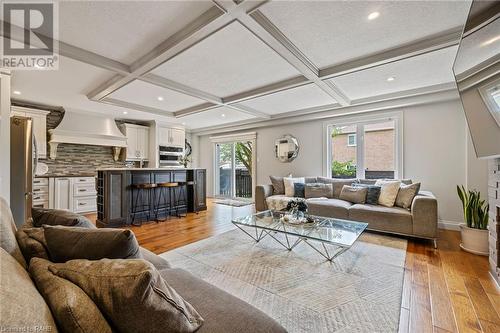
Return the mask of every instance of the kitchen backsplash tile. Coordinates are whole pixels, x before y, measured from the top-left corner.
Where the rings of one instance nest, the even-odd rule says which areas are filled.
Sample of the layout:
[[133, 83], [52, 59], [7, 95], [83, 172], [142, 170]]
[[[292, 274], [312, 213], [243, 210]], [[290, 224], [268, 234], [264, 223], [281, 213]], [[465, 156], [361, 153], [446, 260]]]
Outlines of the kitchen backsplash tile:
[[[49, 168], [48, 174], [56, 176], [75, 175], [82, 175], [95, 174], [97, 168], [114, 167], [122, 167], [126, 164], [122, 161], [113, 161], [112, 147], [97, 146], [89, 145], [65, 144], [59, 144], [57, 150], [57, 157], [55, 160], [47, 159], [41, 159], [40, 162], [46, 163]], [[61, 121], [64, 115], [64, 111], [51, 111], [47, 117], [47, 130], [54, 129]], [[49, 134], [47, 138], [49, 141]]]

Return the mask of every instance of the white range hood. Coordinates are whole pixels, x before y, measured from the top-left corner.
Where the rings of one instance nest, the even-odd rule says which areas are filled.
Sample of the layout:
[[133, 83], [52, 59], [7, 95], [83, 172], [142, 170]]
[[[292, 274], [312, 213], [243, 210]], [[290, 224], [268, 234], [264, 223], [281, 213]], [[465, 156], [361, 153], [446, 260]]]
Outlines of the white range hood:
[[127, 140], [117, 127], [114, 119], [106, 116], [88, 112], [76, 111], [66, 111], [62, 121], [55, 129], [49, 130], [50, 140], [49, 139], [50, 151], [50, 158], [55, 159], [57, 155], [57, 146], [61, 143], [103, 146], [108, 146], [113, 147], [114, 159], [117, 160], [121, 149], [127, 146]]

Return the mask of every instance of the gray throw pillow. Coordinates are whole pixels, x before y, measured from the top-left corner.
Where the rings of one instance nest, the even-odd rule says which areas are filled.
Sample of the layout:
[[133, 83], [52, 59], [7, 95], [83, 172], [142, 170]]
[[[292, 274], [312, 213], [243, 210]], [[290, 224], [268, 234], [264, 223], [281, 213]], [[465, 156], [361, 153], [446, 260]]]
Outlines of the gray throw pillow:
[[62, 210], [39, 208], [32, 208], [32, 213], [33, 225], [36, 227], [40, 227], [43, 225], [58, 225], [78, 227], [91, 228], [96, 228], [96, 226], [89, 220], [83, 216], [68, 211]]
[[75, 227], [51, 226], [44, 226], [45, 239], [50, 257], [53, 262], [64, 262], [74, 259], [80, 259], [97, 260], [105, 258], [112, 259], [127, 259], [142, 258], [139, 245], [133, 232], [129, 230], [105, 228], [94, 229], [90, 229]]
[[414, 198], [418, 193], [420, 189], [421, 184], [419, 183], [413, 183], [415, 184], [407, 185], [401, 184], [399, 190], [398, 194], [396, 198], [395, 206], [401, 207], [406, 209], [410, 208]]
[[43, 228], [21, 228], [16, 233], [16, 238], [22, 253], [27, 262], [29, 263], [31, 259], [35, 257], [37, 258], [50, 259], [46, 244]]
[[273, 187], [273, 195], [284, 195], [285, 193], [285, 189], [283, 179], [285, 177], [271, 176], [270, 175], [270, 179]]
[[353, 183], [358, 183], [358, 179], [353, 178], [347, 179], [328, 178], [326, 177], [318, 177], [318, 182], [332, 184], [333, 188], [333, 198], [338, 199], [340, 196], [341, 191], [344, 185], [348, 185], [349, 186]]
[[381, 187], [379, 186], [373, 185], [369, 185], [361, 183], [362, 184], [353, 183], [352, 186], [355, 187], [363, 187], [367, 188], [366, 204], [377, 205], [378, 205], [379, 195], [380, 197]]
[[305, 197], [306, 199], [311, 198], [317, 198], [321, 197], [332, 198], [333, 194], [333, 188], [332, 184], [316, 183], [313, 183], [309, 184], [305, 184]]
[[177, 293], [161, 276], [153, 265], [144, 260], [113, 260], [103, 259], [98, 261], [78, 260], [73, 260], [61, 265], [53, 265], [48, 268], [59, 277], [66, 279], [79, 286], [96, 304], [105, 316], [119, 332], [173, 332], [186, 333], [195, 331], [203, 324], [203, 319], [194, 308]]
[[345, 185], [344, 185], [341, 191], [340, 198], [342, 200], [357, 204], [363, 204], [365, 203], [368, 190], [366, 187], [356, 187]]
[[65, 279], [53, 274], [48, 267], [54, 264], [49, 261], [39, 258], [33, 258], [30, 263], [29, 269], [31, 276], [34, 280], [38, 290], [48, 305], [60, 330], [64, 332], [72, 332], [83, 333], [94, 332], [111, 333], [112, 329], [96, 305], [80, 287]]

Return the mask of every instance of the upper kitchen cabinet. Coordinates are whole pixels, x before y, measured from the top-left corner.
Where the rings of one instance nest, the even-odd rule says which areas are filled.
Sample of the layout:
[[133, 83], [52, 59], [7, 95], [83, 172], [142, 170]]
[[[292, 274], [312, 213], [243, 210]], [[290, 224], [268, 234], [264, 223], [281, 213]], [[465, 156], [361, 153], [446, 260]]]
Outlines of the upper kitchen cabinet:
[[127, 139], [126, 160], [130, 161], [145, 160], [149, 160], [149, 127], [133, 124], [126, 123], [121, 125], [122, 130]]
[[185, 147], [185, 130], [181, 128], [175, 128], [159, 127], [159, 146], [167, 146], [183, 148]]
[[33, 132], [36, 143], [37, 152], [39, 158], [43, 159], [47, 158], [47, 139], [46, 118], [50, 111], [41, 110], [30, 108], [13, 106], [11, 109], [11, 116], [20, 116], [30, 118], [32, 119], [33, 128]]

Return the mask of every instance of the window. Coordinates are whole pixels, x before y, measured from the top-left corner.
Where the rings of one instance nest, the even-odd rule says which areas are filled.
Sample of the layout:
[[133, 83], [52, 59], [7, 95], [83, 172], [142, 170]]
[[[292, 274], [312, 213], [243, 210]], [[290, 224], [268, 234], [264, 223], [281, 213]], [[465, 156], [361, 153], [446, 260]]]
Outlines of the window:
[[348, 134], [347, 139], [347, 145], [350, 146], [356, 146], [356, 134]]
[[347, 121], [336, 124], [327, 124], [327, 146], [326, 176], [334, 178], [364, 178], [368, 179], [391, 178], [401, 178], [402, 161], [400, 152], [401, 138], [398, 130], [400, 119], [399, 114], [395, 116], [370, 119], [366, 118], [362, 121]]
[[482, 86], [479, 89], [480, 94], [487, 107], [487, 108], [500, 127], [500, 79], [493, 82]]

